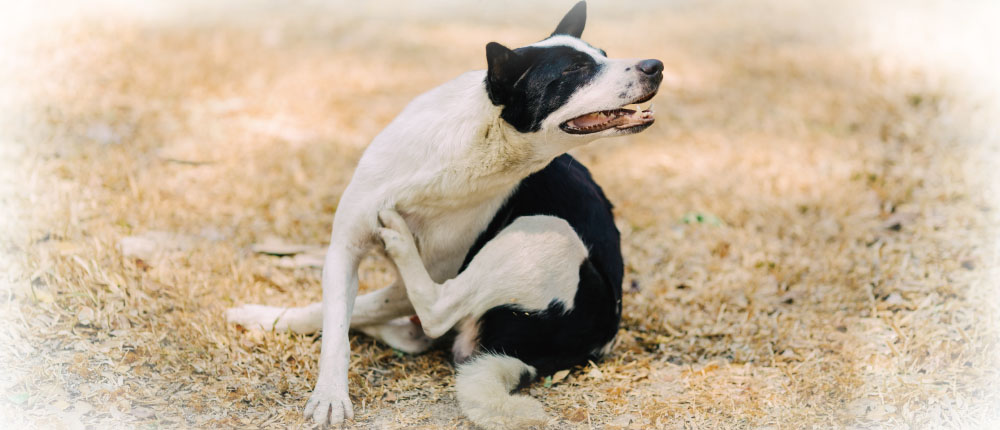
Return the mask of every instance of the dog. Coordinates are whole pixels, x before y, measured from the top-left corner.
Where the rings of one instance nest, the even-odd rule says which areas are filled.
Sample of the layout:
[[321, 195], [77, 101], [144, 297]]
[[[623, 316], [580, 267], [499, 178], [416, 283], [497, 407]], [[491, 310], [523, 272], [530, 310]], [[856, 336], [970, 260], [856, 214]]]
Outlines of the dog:
[[[513, 50], [493, 41], [486, 45], [487, 70], [468, 72], [415, 98], [368, 146], [343, 194], [334, 219], [322, 275], [322, 302], [295, 308], [246, 305], [225, 311], [228, 320], [243, 326], [306, 333], [323, 330], [318, 380], [304, 412], [318, 424], [339, 424], [354, 417], [348, 392], [349, 328], [361, 331], [405, 352], [420, 353], [449, 331], [455, 333], [452, 349], [457, 368], [456, 395], [463, 413], [476, 425], [487, 428], [515, 428], [549, 421], [540, 401], [511, 391], [530, 380], [598, 358], [610, 349], [620, 323], [623, 269], [619, 232], [614, 223], [611, 204], [585, 167], [565, 152], [600, 138], [638, 133], [654, 123], [653, 111], [637, 105], [653, 99], [663, 78], [660, 60], [610, 59], [604, 51], [580, 40], [586, 21], [586, 2], [579, 2], [564, 16], [551, 36], [539, 42]], [[379, 290], [357, 297], [360, 258], [372, 250], [383, 250], [395, 265], [398, 281]]]

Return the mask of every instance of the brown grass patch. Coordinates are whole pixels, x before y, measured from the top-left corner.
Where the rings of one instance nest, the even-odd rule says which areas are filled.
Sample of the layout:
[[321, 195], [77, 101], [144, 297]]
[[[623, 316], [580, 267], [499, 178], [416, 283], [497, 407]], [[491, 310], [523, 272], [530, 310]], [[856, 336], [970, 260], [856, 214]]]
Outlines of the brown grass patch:
[[[643, 428], [974, 427], [997, 421], [1000, 399], [997, 393], [995, 206], [982, 183], [990, 130], [968, 129], [976, 100], [964, 99], [956, 84], [927, 71], [862, 51], [842, 25], [850, 15], [803, 5], [763, 3], [750, 14], [736, 18], [726, 2], [691, 5], [593, 6], [586, 39], [617, 56], [660, 57], [674, 76], [657, 100], [658, 124], [640, 135], [575, 150], [615, 202], [627, 264], [625, 318], [613, 355], [548, 387], [536, 383], [529, 390], [560, 417], [559, 428]], [[468, 69], [481, 68], [485, 42], [529, 43], [545, 35], [564, 7], [548, 3], [538, 11], [521, 2], [516, 7], [447, 5], [448, 14], [411, 7], [252, 6], [178, 9], [205, 13], [82, 15], [51, 19], [18, 40], [3, 71], [5, 80], [0, 161], [3, 207], [9, 215], [2, 232], [0, 413], [30, 427], [307, 427], [300, 414], [316, 376], [319, 344], [314, 337], [240, 331], [222, 321], [222, 309], [241, 303], [302, 304], [320, 299], [318, 269], [281, 267], [279, 259], [252, 253], [249, 245], [271, 238], [297, 243], [325, 243], [339, 196], [364, 146], [413, 96]], [[407, 357], [359, 335], [352, 337], [351, 390], [358, 428], [469, 428], [458, 412], [445, 350]], [[122, 237], [165, 231], [175, 246], [147, 259], [124, 258], [118, 248]], [[363, 289], [386, 283], [382, 262], [371, 261], [363, 277]]]

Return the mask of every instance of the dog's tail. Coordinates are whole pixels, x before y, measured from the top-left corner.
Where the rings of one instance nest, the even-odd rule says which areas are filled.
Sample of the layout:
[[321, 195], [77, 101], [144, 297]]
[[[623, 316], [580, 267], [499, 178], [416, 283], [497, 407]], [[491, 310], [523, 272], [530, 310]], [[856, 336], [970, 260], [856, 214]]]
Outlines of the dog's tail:
[[540, 402], [528, 396], [511, 394], [521, 383], [531, 379], [536, 375], [536, 369], [518, 359], [509, 356], [492, 354], [482, 354], [458, 366], [456, 382], [457, 399], [464, 414], [475, 424], [485, 429], [504, 429], [523, 428], [534, 425], [543, 426], [549, 419]]

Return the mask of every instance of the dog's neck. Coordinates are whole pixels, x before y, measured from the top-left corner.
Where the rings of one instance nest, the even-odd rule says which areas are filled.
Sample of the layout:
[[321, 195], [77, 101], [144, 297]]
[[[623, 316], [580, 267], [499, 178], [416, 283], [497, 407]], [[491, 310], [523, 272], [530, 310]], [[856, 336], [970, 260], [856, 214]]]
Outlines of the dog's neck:
[[373, 179], [372, 188], [387, 184], [410, 190], [403, 193], [408, 203], [441, 208], [476, 205], [505, 198], [521, 180], [546, 166], [550, 161], [570, 148], [561, 146], [543, 132], [521, 133], [500, 117], [502, 107], [493, 105], [486, 93], [484, 70], [464, 74], [416, 98], [374, 141], [360, 163], [359, 168], [368, 172], [359, 176]]
[[553, 157], [546, 157], [529, 137], [516, 131], [513, 127], [499, 116], [500, 109], [496, 108], [497, 115], [490, 117], [483, 125], [482, 137], [469, 143], [469, 159], [472, 177], [510, 176], [515, 182], [543, 167]]
[[[474, 79], [452, 89], [459, 97], [446, 97], [456, 101], [455, 105], [437, 107], [447, 112], [441, 116], [453, 118], [462, 124], [457, 126], [461, 131], [458, 139], [444, 144], [441, 149], [450, 154], [449, 160], [442, 166], [441, 179], [447, 182], [451, 180], [464, 182], [464, 187], [450, 188], [450, 192], [466, 192], [485, 199], [499, 195], [506, 196], [521, 180], [544, 167], [553, 159], [570, 149], [548, 142], [543, 132], [521, 133], [501, 117], [502, 106], [493, 105], [487, 96], [482, 79]], [[475, 196], [470, 200], [479, 200]]]

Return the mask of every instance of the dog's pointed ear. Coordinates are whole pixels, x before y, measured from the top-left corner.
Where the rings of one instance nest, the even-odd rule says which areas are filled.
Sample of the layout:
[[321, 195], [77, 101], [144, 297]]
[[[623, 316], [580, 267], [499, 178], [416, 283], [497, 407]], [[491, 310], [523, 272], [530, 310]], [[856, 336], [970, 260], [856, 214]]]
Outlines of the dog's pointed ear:
[[495, 105], [503, 104], [513, 86], [524, 72], [524, 61], [519, 54], [497, 42], [491, 42], [486, 45], [487, 69], [487, 75], [486, 84], [488, 93], [491, 100]]
[[586, 1], [580, 1], [565, 15], [556, 28], [552, 35], [562, 34], [580, 38], [584, 29], [586, 20]]

